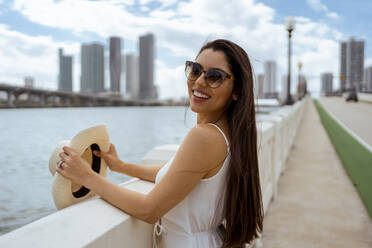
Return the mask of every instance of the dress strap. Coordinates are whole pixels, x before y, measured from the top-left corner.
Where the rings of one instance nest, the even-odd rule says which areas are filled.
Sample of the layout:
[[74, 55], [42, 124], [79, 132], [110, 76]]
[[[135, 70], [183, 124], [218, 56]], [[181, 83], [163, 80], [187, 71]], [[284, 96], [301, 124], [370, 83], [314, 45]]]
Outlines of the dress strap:
[[229, 149], [229, 144], [228, 140], [226, 136], [220, 127], [219, 128], [216, 124], [212, 123], [207, 123], [214, 126], [215, 126], [223, 136], [225, 140], [227, 146]]

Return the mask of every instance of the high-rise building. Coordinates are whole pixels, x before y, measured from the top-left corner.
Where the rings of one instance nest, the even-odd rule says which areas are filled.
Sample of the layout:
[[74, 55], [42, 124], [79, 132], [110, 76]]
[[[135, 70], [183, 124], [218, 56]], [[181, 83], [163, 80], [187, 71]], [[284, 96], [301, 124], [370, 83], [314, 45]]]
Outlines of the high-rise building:
[[126, 54], [125, 58], [126, 74], [126, 94], [128, 98], [133, 99], [138, 99], [139, 89], [139, 67], [138, 56], [137, 56], [133, 54]]
[[151, 100], [156, 98], [156, 92], [154, 92], [155, 87], [154, 86], [154, 34], [147, 34], [143, 36], [140, 36], [139, 43], [139, 98], [143, 100]]
[[257, 80], [255, 82], [255, 98], [263, 98], [263, 92], [264, 78], [264, 74], [258, 74], [257, 76]]
[[59, 64], [58, 85], [58, 89], [59, 91], [72, 92], [72, 87], [73, 75], [72, 77], [73, 71], [73, 60], [72, 56], [69, 56], [63, 55], [63, 49], [59, 48], [58, 52], [59, 56]]
[[33, 88], [34, 86], [34, 78], [30, 76], [28, 76], [24, 78], [25, 86], [27, 88]]
[[286, 74], [282, 76], [282, 81], [281, 83], [282, 87], [280, 95], [280, 98], [282, 102], [286, 102], [285, 101], [287, 97], [287, 92], [288, 78], [287, 74]]
[[306, 84], [306, 79], [304, 75], [300, 74], [301, 75], [298, 75], [297, 92], [297, 97], [301, 97], [300, 98], [305, 94], [307, 89], [305, 88], [307, 87]]
[[277, 95], [276, 86], [276, 72], [277, 70], [275, 61], [266, 61], [264, 67], [264, 82], [263, 93], [265, 98], [272, 98], [276, 96]]
[[346, 54], [346, 77], [345, 75], [346, 81], [346, 90], [355, 89], [359, 92], [361, 88], [361, 84], [363, 80], [364, 60], [364, 41], [358, 41], [353, 38], [350, 38], [349, 42], [347, 43]]
[[372, 66], [368, 66], [370, 67], [365, 68], [364, 72], [364, 76], [365, 90], [370, 91], [368, 92], [372, 92]]
[[121, 58], [121, 39], [118, 37], [110, 37], [109, 57], [110, 63], [110, 88], [111, 92], [120, 92], [120, 83], [122, 63]]
[[83, 44], [81, 50], [81, 92], [88, 93], [98, 93], [104, 91], [104, 46], [98, 43], [93, 43], [91, 44]]
[[324, 95], [328, 95], [332, 93], [333, 89], [333, 74], [331, 73], [322, 73], [321, 76], [321, 93]]
[[346, 90], [346, 79], [347, 55], [347, 42], [341, 42], [340, 45], [340, 91], [343, 92]]

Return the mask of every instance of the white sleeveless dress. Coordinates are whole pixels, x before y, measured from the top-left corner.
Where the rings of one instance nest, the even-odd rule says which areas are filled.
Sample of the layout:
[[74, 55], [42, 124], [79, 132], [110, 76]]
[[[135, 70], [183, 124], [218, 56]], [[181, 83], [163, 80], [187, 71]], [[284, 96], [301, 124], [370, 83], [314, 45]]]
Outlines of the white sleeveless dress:
[[[217, 210], [217, 223], [222, 223], [222, 210], [224, 197], [221, 192], [224, 192], [226, 173], [228, 168], [230, 157], [230, 152], [228, 140], [222, 130], [215, 124], [209, 123], [217, 128], [221, 133], [225, 140], [227, 148], [227, 155], [220, 170], [213, 176], [209, 178], [203, 179], [199, 182], [188, 196], [174, 207], [161, 218], [161, 223], [157, 222], [154, 227], [153, 235], [154, 247], [157, 247], [155, 240], [155, 235], [162, 236], [162, 248], [204, 248], [219, 247], [223, 244], [216, 232], [218, 226], [213, 226], [212, 220]], [[172, 163], [174, 156], [159, 170], [155, 180], [155, 184], [159, 182], [167, 172]], [[221, 205], [218, 206], [219, 199]]]

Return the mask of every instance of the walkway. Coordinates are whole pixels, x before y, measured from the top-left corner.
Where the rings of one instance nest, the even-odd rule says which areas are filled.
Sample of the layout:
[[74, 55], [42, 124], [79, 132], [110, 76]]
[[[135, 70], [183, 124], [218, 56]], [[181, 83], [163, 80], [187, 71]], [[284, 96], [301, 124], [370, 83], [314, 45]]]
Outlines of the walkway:
[[263, 248], [348, 248], [352, 247], [365, 248], [372, 248], [372, 222], [354, 187], [348, 177], [321, 123], [312, 100], [308, 105], [286, 164], [286, 168], [279, 181], [277, 197], [271, 204], [264, 220]]
[[349, 128], [364, 141], [372, 147], [372, 103], [360, 102], [346, 102], [344, 98], [338, 97], [321, 97], [319, 100], [325, 109], [333, 114], [343, 123]]

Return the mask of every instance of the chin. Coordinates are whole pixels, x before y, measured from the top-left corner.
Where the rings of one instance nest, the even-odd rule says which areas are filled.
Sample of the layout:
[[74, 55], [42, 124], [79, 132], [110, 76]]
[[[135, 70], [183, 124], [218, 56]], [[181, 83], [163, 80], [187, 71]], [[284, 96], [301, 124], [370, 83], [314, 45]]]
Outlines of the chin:
[[198, 113], [200, 112], [200, 109], [191, 102], [190, 103], [190, 108], [193, 112]]

